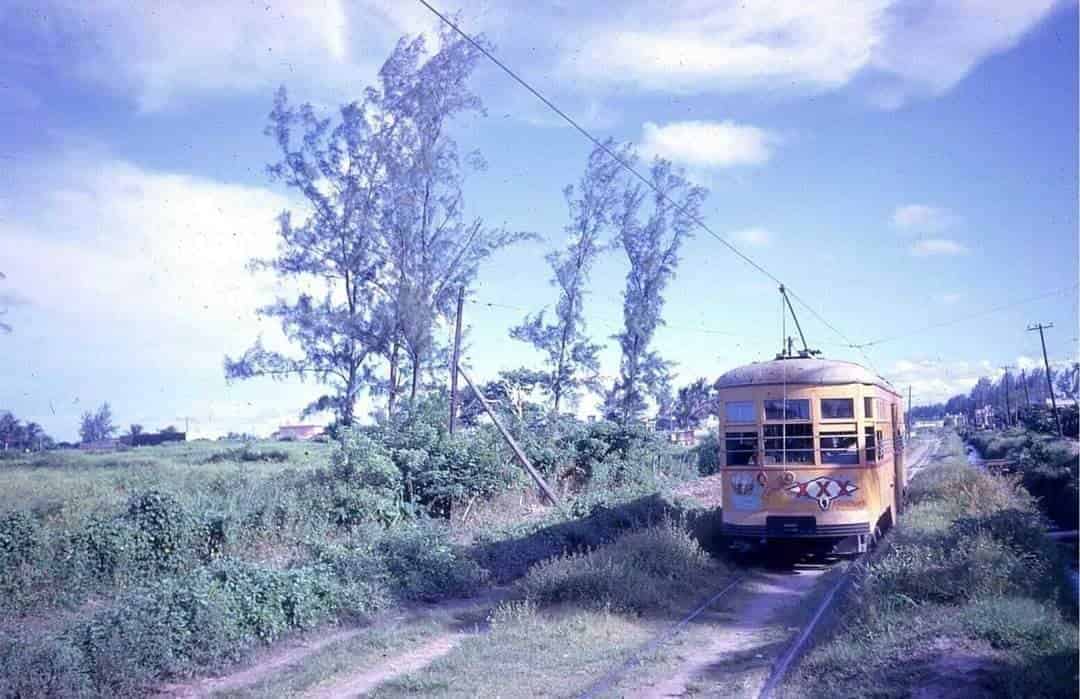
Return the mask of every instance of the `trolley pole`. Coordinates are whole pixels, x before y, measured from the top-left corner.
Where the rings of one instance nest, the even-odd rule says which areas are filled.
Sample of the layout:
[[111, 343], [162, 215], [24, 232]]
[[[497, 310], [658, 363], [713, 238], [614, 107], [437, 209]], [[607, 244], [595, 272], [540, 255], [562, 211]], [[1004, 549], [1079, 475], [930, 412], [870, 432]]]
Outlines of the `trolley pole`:
[[457, 299], [454, 342], [452, 354], [451, 377], [451, 387], [449, 413], [449, 431], [452, 435], [455, 431], [457, 414], [459, 361], [461, 339], [464, 296], [464, 287], [460, 287]]
[[1063, 437], [1063, 431], [1056, 405], [1056, 400], [1054, 395], [1052, 377], [1045, 344], [1044, 330], [1053, 328], [1053, 323], [1046, 324], [1038, 323], [1027, 326], [1027, 331], [1038, 331], [1040, 335], [1047, 384], [1059, 437]]

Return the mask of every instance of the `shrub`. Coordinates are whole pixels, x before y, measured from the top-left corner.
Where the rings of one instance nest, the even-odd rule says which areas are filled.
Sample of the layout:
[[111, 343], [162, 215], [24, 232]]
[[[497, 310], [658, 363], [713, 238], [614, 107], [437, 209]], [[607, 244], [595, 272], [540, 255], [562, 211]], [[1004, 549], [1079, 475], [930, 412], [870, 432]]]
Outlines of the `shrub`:
[[66, 640], [49, 636], [38, 638], [28, 641], [9, 636], [0, 636], [0, 664], [4, 668], [0, 675], [0, 697], [63, 697], [84, 696], [90, 693], [91, 687], [83, 661], [83, 656], [75, 646]]
[[403, 474], [390, 458], [387, 450], [356, 429], [342, 428], [340, 440], [333, 451], [332, 460], [332, 518], [337, 525], [353, 526], [366, 521], [373, 521], [388, 525], [402, 518], [404, 514], [403, 503]]
[[393, 582], [392, 588], [402, 598], [430, 600], [448, 596], [460, 596], [473, 592], [485, 578], [485, 573], [476, 562], [451, 543], [448, 529], [442, 524], [421, 520], [404, 524], [387, 531], [378, 544], [378, 551]]
[[628, 533], [606, 546], [580, 553], [564, 555], [536, 564], [518, 585], [525, 598], [541, 605], [575, 602], [588, 606], [640, 613], [654, 609], [664, 609], [672, 602], [693, 593], [709, 583], [716, 570], [708, 556], [688, 532], [670, 522]]
[[225, 462], [233, 462], [248, 463], [252, 462], [281, 463], [291, 460], [288, 451], [280, 449], [255, 449], [248, 442], [241, 447], [228, 449], [212, 453], [203, 462], [209, 464]]
[[15, 511], [0, 515], [0, 600], [0, 607], [14, 604], [29, 592], [28, 588], [36, 576], [41, 572], [38, 568], [42, 561], [43, 548], [40, 527], [36, 519], [24, 512]]

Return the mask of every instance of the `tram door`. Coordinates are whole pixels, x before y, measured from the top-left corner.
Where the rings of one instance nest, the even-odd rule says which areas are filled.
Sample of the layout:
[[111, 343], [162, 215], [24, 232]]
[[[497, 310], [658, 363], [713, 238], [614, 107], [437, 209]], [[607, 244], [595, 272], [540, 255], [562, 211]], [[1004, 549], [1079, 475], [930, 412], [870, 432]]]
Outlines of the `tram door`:
[[903, 508], [903, 496], [905, 485], [904, 456], [904, 446], [902, 436], [899, 428], [900, 424], [897, 413], [897, 405], [894, 401], [891, 405], [891, 425], [893, 434], [894, 500], [895, 505], [894, 520], [898, 518]]

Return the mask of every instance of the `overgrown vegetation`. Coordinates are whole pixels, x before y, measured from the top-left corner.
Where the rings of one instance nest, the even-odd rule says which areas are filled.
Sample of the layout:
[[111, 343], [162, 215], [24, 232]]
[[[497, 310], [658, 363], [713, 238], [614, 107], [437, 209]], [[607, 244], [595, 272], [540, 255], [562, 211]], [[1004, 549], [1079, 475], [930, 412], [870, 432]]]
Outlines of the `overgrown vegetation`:
[[1039, 500], [1048, 517], [1061, 529], [1072, 530], [1077, 528], [1080, 519], [1078, 481], [1078, 458], [1075, 443], [1023, 428], [1013, 428], [1002, 431], [970, 431], [963, 435], [984, 459], [1007, 459], [1014, 462], [1025, 489]]
[[806, 657], [787, 685], [789, 696], [909, 696], [921, 687], [949, 686], [954, 691], [983, 691], [1002, 696], [1047, 697], [1075, 695], [1078, 671], [1076, 609], [1061, 556], [1045, 534], [1045, 523], [1033, 500], [1016, 478], [993, 475], [966, 465], [960, 441], [954, 434], [948, 441], [948, 456], [918, 475], [909, 488], [909, 509], [899, 526], [877, 553], [858, 564], [852, 588], [836, 609], [839, 620], [834, 634]]
[[[679, 516], [679, 508], [664, 499], [643, 497], [667, 480], [685, 477], [687, 469], [661, 437], [633, 428], [558, 420], [511, 423], [521, 434], [540, 433], [526, 448], [568, 497], [566, 513], [551, 510], [530, 522], [454, 536], [447, 517], [457, 506], [523, 486], [521, 473], [489, 426], [479, 425], [450, 436], [445, 427], [445, 400], [435, 394], [404, 407], [389, 421], [370, 428], [341, 428], [333, 444], [275, 446], [202, 444], [144, 448], [121, 453], [89, 455], [61, 451], [29, 456], [4, 468], [4, 477], [54, 483], [28, 507], [26, 499], [4, 498], [0, 516], [0, 605], [9, 619], [0, 626], [0, 661], [7, 668], [0, 695], [137, 695], [161, 680], [223, 665], [286, 634], [334, 621], [368, 615], [405, 600], [467, 595], [488, 580], [512, 580], [538, 561], [603, 545], [628, 530]], [[634, 596], [612, 595], [612, 606], [641, 607]]]

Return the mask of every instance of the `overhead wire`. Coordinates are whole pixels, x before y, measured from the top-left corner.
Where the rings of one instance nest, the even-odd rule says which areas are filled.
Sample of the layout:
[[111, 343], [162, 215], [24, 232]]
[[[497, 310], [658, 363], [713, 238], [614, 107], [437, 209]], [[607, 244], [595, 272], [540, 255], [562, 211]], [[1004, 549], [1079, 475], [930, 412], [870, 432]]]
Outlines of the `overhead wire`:
[[[672, 199], [636, 168], [520, 76], [483, 45], [462, 29], [452, 20], [426, 0], [417, 0], [425, 8], [522, 87], [530, 93], [625, 170], [707, 233], [748, 265], [778, 285], [785, 285], [790, 296], [823, 325], [843, 341], [842, 347], [853, 349], [859, 352], [875, 372], [879, 374], [866, 350], [874, 346], [938, 328], [958, 323], [1060, 293], [1068, 289], [1062, 289], [986, 310], [977, 314], [929, 325], [909, 333], [899, 334], [861, 343], [854, 342], [777, 276], [746, 254], [726, 238], [716, 232], [700, 218]], [[718, 334], [739, 335], [720, 331], [714, 331]]]
[[994, 306], [978, 312], [928, 325], [909, 332], [900, 333], [869, 341], [855, 346], [865, 348], [924, 333], [931, 330], [964, 322], [1039, 300], [1064, 293], [1079, 288], [1080, 284], [1074, 284], [1067, 287], [1063, 287], [1019, 300], [1014, 302]]
[[[689, 211], [662, 191], [656, 184], [618, 154], [521, 77], [484, 46], [426, 0], [417, 0], [426, 8], [463, 39], [570, 125], [583, 136], [612, 159], [625, 170], [694, 223], [754, 269], [778, 285], [784, 284], [778, 277], [743, 252], [727, 239], [716, 232], [698, 216]], [[847, 347], [858, 349], [847, 337], [804, 300], [789, 289], [789, 293], [812, 315], [843, 340]]]

